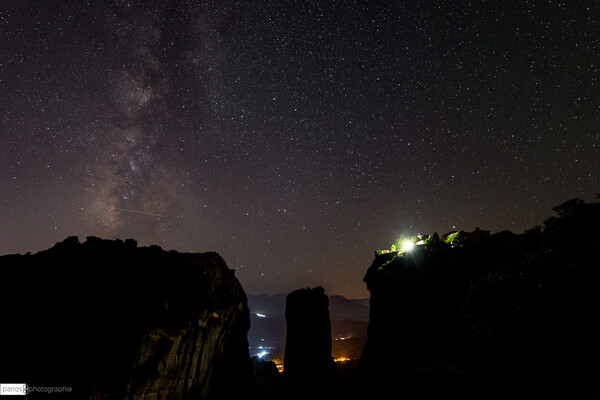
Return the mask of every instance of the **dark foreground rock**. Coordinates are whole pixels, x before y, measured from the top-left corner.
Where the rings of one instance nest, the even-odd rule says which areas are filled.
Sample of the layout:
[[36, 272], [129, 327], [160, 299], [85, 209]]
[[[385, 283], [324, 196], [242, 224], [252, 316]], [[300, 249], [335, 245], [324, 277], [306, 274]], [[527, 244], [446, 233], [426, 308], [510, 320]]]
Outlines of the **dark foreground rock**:
[[287, 333], [284, 367], [284, 374], [289, 377], [318, 377], [328, 373], [335, 367], [331, 357], [332, 340], [328, 306], [328, 299], [322, 287], [299, 289], [289, 294], [286, 299], [286, 311]]
[[173, 251], [167, 252], [156, 246], [139, 249], [134, 241], [108, 241], [90, 237], [83, 245], [73, 236], [48, 250], [32, 255], [13, 255], [0, 257], [0, 313], [2, 317], [0, 328], [0, 374], [3, 382], [17, 382], [35, 386], [69, 386], [73, 392], [61, 394], [61, 398], [128, 399], [204, 399], [233, 398], [248, 395], [252, 381], [252, 369], [248, 351], [249, 313], [245, 294], [239, 282], [217, 253], [185, 254]]
[[542, 398], [565, 399], [600, 399], [600, 315], [597, 307], [600, 303], [600, 203], [587, 204], [576, 199], [554, 208], [558, 215], [547, 220], [543, 225], [518, 236], [502, 232], [470, 245], [453, 247], [436, 244], [418, 247], [404, 254], [390, 253], [377, 256], [364, 279], [371, 293], [368, 338], [361, 360], [361, 373], [369, 377], [366, 392], [372, 398], [386, 398], [395, 393], [403, 398], [520, 399]]
[[289, 294], [286, 299], [286, 311], [287, 333], [284, 366], [284, 374], [287, 383], [294, 394], [303, 396], [310, 392], [313, 396], [317, 393], [321, 393], [323, 389], [331, 384], [331, 379], [337, 370], [331, 356], [332, 344], [331, 331], [328, 305], [329, 301], [322, 287], [299, 289]]

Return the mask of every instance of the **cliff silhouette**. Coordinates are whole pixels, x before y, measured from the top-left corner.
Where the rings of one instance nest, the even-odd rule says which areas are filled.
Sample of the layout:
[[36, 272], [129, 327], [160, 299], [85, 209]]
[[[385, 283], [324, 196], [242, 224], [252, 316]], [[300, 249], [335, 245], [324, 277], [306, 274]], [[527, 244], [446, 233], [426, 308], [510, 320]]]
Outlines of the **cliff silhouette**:
[[369, 398], [384, 398], [390, 393], [400, 393], [410, 398], [443, 398], [484, 399], [526, 398], [585, 399], [600, 398], [600, 313], [597, 308], [600, 303], [600, 203], [587, 204], [577, 198], [554, 208], [557, 215], [521, 235], [504, 232], [452, 247], [438, 240], [400, 254], [396, 252], [377, 255], [364, 278], [371, 294], [368, 338], [361, 361], [361, 372], [368, 377]]
[[332, 344], [331, 327], [329, 315], [329, 299], [322, 287], [295, 290], [286, 297], [286, 308], [285, 312], [287, 328], [284, 368], [284, 374], [288, 379], [289, 384], [296, 386], [296, 390], [311, 391], [320, 390], [335, 373], [336, 367], [332, 357]]
[[71, 237], [49, 249], [35, 254], [0, 256], [0, 311], [3, 320], [0, 326], [0, 376], [3, 382], [23, 382], [33, 386], [70, 386], [73, 392], [61, 394], [61, 398], [134, 399], [234, 398], [247, 395], [252, 386], [252, 369], [248, 352], [249, 311], [245, 294], [234, 273], [217, 253], [189, 254], [163, 250], [157, 246], [139, 248], [134, 240], [112, 241], [89, 237], [83, 244], [75, 237]]

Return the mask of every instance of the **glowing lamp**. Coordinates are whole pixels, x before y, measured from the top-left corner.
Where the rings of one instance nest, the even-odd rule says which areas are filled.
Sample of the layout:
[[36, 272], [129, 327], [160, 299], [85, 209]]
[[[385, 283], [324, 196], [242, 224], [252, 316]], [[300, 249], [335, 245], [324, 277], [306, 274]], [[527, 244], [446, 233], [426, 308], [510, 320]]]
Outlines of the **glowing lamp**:
[[414, 245], [410, 240], [407, 240], [403, 242], [403, 249], [406, 251], [411, 251], [413, 249]]

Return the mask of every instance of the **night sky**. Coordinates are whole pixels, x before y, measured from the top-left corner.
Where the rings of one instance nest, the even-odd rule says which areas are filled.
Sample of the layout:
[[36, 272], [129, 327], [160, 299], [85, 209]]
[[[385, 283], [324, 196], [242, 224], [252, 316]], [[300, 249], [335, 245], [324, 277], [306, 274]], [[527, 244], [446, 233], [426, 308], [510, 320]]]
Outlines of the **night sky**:
[[600, 3], [596, 1], [298, 1], [143, 1], [1, 0], [0, 13], [0, 254], [40, 251], [71, 235], [137, 239], [140, 245], [157, 244], [166, 249], [193, 252], [218, 251], [249, 293], [278, 293], [321, 284], [327, 293], [356, 297], [369, 296], [362, 278], [377, 248], [388, 248], [400, 234], [443, 233], [456, 229], [524, 232], [553, 214], [551, 208], [576, 196], [590, 202], [600, 190]]

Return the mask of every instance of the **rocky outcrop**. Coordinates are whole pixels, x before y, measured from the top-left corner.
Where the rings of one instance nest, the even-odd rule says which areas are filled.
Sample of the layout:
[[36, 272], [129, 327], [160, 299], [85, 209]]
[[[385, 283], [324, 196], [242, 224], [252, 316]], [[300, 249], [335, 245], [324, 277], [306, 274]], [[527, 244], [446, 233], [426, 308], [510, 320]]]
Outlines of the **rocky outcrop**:
[[328, 305], [329, 301], [322, 287], [311, 288], [299, 289], [289, 294], [286, 299], [286, 309], [285, 313], [287, 325], [287, 333], [284, 366], [284, 373], [286, 377], [315, 382], [315, 380], [329, 376], [336, 367], [331, 357], [332, 341]]
[[468, 270], [446, 258], [444, 253], [430, 253], [426, 249], [417, 247], [409, 254], [398, 256], [393, 253], [381, 255], [375, 259], [364, 279], [371, 294], [370, 303], [370, 321], [368, 329], [368, 338], [361, 360], [363, 370], [379, 375], [388, 371], [399, 370], [436, 362], [450, 347], [441, 349], [449, 338], [445, 335], [460, 319], [460, 303], [466, 295], [469, 283]]
[[376, 398], [388, 398], [390, 393], [407, 398], [517, 399], [542, 398], [570, 399], [600, 398], [600, 385], [596, 378], [600, 373], [600, 315], [597, 309], [600, 299], [597, 283], [600, 279], [600, 229], [600, 203], [586, 204], [577, 198], [555, 208], [558, 215], [545, 221], [543, 228], [537, 227], [521, 235], [504, 232], [456, 246], [419, 246], [402, 254], [390, 253], [377, 255], [364, 278], [371, 295], [368, 338], [361, 360], [361, 370], [369, 379], [369, 392]]
[[245, 294], [234, 273], [217, 253], [190, 254], [164, 251], [156, 246], [138, 248], [134, 241], [107, 241], [91, 237], [83, 245], [73, 236], [48, 250], [32, 255], [15, 255], [0, 257], [0, 310], [3, 320], [0, 330], [0, 350], [3, 360], [0, 366], [0, 376], [7, 382], [24, 382], [30, 385], [71, 386], [74, 398], [183, 399], [231, 398], [248, 393], [252, 380], [252, 372], [246, 335], [249, 328], [249, 313]]

